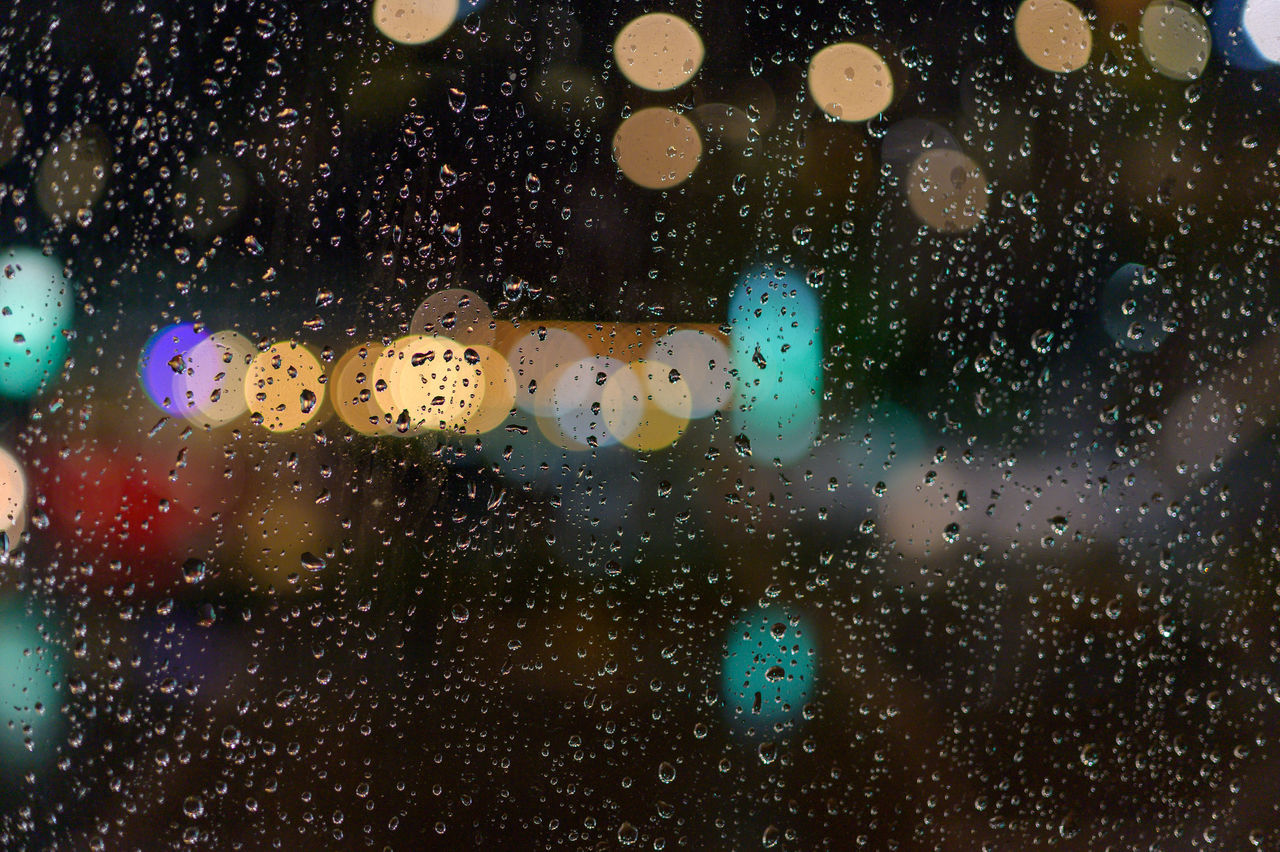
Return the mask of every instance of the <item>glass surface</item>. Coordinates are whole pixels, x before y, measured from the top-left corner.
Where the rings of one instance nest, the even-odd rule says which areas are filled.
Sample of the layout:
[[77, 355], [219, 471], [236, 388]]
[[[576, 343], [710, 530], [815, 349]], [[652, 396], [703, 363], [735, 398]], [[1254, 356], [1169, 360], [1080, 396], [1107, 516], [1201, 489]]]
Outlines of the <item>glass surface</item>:
[[1274, 789], [1280, 704], [1279, 343], [1280, 1], [1113, 0], [583, 3], [495, 0], [10, 0], [0, 10], [0, 847], [8, 849], [573, 849], [1164, 850], [1280, 848]]

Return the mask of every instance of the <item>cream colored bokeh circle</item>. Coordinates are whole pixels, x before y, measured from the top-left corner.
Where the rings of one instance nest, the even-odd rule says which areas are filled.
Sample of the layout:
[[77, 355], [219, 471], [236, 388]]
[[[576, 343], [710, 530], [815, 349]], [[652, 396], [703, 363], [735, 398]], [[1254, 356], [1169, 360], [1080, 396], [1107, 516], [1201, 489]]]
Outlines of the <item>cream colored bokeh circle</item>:
[[459, 0], [375, 0], [373, 8], [373, 21], [380, 32], [388, 38], [401, 44], [414, 45], [427, 43], [437, 38], [447, 30], [457, 17], [460, 7]]
[[276, 343], [256, 355], [250, 363], [244, 386], [245, 401], [251, 414], [261, 417], [261, 425], [272, 431], [283, 432], [301, 428], [318, 414], [325, 392], [323, 367], [315, 355], [303, 345], [291, 341]]
[[673, 377], [671, 365], [656, 361], [637, 360], [611, 377], [605, 385], [601, 403], [601, 411], [609, 430], [619, 442], [635, 450], [648, 451], [663, 449], [678, 439], [688, 425], [691, 408], [691, 395], [687, 384], [680, 377]]
[[412, 335], [395, 339], [388, 345], [381, 348], [374, 361], [371, 374], [373, 399], [372, 404], [381, 414], [384, 421], [390, 426], [396, 423], [403, 410], [396, 397], [393, 373], [406, 347], [411, 345], [414, 339], [421, 335]]
[[[685, 415], [694, 418], [706, 417], [716, 410], [725, 410], [734, 395], [736, 384], [728, 348], [720, 338], [702, 331], [691, 329], [681, 329], [654, 341], [648, 349], [647, 359], [669, 364], [678, 372], [690, 394], [691, 408]], [[681, 413], [678, 408], [673, 414]]]
[[499, 352], [487, 346], [475, 345], [468, 347], [478, 355], [478, 365], [483, 374], [483, 392], [475, 409], [465, 424], [465, 431], [474, 434], [482, 434], [491, 431], [501, 425], [510, 413], [514, 404], [517, 385], [515, 375], [507, 361]]
[[609, 378], [627, 367], [626, 362], [605, 355], [593, 355], [570, 364], [556, 373], [551, 399], [551, 416], [543, 418], [555, 423], [544, 423], [539, 421], [545, 435], [555, 443], [567, 449], [578, 450], [615, 443], [602, 417], [603, 392]]
[[1090, 26], [1079, 8], [1066, 0], [1024, 0], [1017, 10], [1014, 23], [1014, 32], [1017, 43], [1030, 62], [1042, 68], [1057, 73], [1066, 73], [1080, 69], [1087, 64], [1092, 48], [1092, 35]]
[[373, 368], [385, 348], [380, 344], [368, 343], [352, 349], [345, 353], [335, 366], [330, 384], [330, 398], [335, 410], [342, 421], [361, 434], [368, 435], [385, 434], [391, 429], [384, 412], [378, 405], [373, 394]]
[[27, 481], [22, 466], [14, 456], [6, 450], [0, 448], [0, 528], [7, 541], [7, 550], [16, 549], [26, 524]]
[[556, 372], [589, 355], [587, 345], [572, 332], [557, 327], [539, 327], [518, 338], [510, 350], [507, 359], [516, 379], [515, 403], [522, 410], [537, 414], [550, 415], [552, 391]]
[[382, 414], [383, 419], [395, 434], [404, 434], [412, 430], [414, 419], [407, 413], [408, 406], [399, 396], [399, 373], [409, 357], [409, 352], [418, 350], [423, 340], [430, 339], [425, 335], [408, 335], [396, 339], [382, 350], [373, 365], [372, 373], [373, 385], [373, 404]]
[[907, 192], [910, 208], [923, 222], [936, 230], [949, 233], [970, 230], [983, 219], [988, 203], [989, 187], [981, 167], [968, 156], [954, 149], [939, 148], [928, 151], [916, 158], [909, 170], [907, 181]]
[[186, 418], [207, 428], [214, 428], [228, 423], [241, 416], [246, 410], [244, 387], [250, 364], [257, 353], [250, 339], [233, 330], [223, 330], [215, 333], [196, 344], [184, 357], [186, 368], [175, 381], [178, 408]]
[[844, 42], [825, 47], [813, 56], [809, 64], [808, 83], [810, 94], [821, 109], [832, 117], [849, 122], [869, 120], [885, 110], [892, 102], [894, 90], [893, 78], [888, 66], [878, 53], [865, 45], [851, 42]]
[[1211, 49], [1210, 31], [1204, 19], [1183, 0], [1154, 0], [1143, 12], [1140, 23], [1140, 41], [1145, 56], [1156, 71], [1174, 80], [1185, 81], [1195, 80], [1201, 75], [1207, 65]]
[[408, 411], [411, 428], [438, 431], [460, 431], [481, 400], [486, 388], [477, 353], [448, 338], [421, 335], [405, 348], [391, 373], [394, 388], [393, 395], [399, 406]]
[[21, 108], [17, 102], [11, 97], [4, 95], [0, 97], [0, 166], [4, 165], [15, 156], [20, 149], [25, 135], [25, 131]]
[[613, 138], [613, 156], [623, 174], [636, 185], [651, 189], [670, 189], [682, 183], [690, 177], [697, 166], [702, 154], [702, 144], [696, 127], [685, 117], [663, 107], [650, 107], [634, 113], [620, 125]]
[[625, 25], [619, 33], [614, 44], [614, 58], [625, 77], [636, 86], [653, 91], [666, 91], [683, 85], [697, 73], [705, 57], [705, 48], [697, 31], [685, 20], [672, 14], [655, 12], [638, 17]]
[[474, 344], [492, 346], [497, 335], [492, 313], [485, 301], [472, 291], [464, 289], [449, 289], [432, 294], [415, 310], [409, 329], [412, 334], [442, 336], [470, 345]]
[[35, 181], [36, 199], [43, 212], [55, 221], [73, 217], [83, 219], [105, 191], [110, 167], [110, 146], [102, 132], [91, 126], [77, 135], [64, 135], [52, 144], [42, 160]]

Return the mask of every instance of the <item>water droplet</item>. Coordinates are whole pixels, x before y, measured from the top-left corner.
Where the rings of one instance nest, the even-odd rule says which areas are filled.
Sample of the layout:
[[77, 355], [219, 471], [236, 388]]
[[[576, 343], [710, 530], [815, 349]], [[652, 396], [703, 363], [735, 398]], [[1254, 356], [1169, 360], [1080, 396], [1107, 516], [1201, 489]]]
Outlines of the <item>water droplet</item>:
[[188, 583], [197, 583], [203, 581], [207, 574], [207, 563], [199, 559], [192, 558], [186, 560], [182, 566], [182, 571], [183, 579]]

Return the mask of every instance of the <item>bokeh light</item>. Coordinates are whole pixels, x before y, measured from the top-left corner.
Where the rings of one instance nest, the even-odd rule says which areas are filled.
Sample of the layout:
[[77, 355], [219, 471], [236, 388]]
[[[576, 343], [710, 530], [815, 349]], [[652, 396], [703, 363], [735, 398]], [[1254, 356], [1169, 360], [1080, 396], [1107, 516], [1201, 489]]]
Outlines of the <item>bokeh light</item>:
[[983, 220], [988, 206], [989, 187], [983, 170], [973, 159], [960, 151], [948, 148], [936, 148], [921, 154], [910, 167], [906, 183], [908, 202], [913, 213], [923, 222], [937, 231], [951, 233], [969, 230]]
[[733, 414], [734, 429], [747, 437], [755, 453], [787, 463], [806, 455], [817, 432], [822, 381], [822, 342], [819, 297], [803, 278], [791, 270], [775, 271], [761, 265], [746, 273], [730, 295], [728, 316], [732, 362], [739, 378], [739, 404]]
[[780, 605], [747, 611], [728, 631], [725, 638], [725, 656], [721, 673], [721, 699], [732, 722], [739, 729], [801, 721], [805, 704], [815, 698], [819, 648], [816, 627], [802, 613], [792, 613]]
[[67, 336], [73, 317], [75, 300], [72, 286], [65, 278], [59, 262], [33, 249], [21, 247], [0, 252], [3, 276], [0, 280], [0, 394], [13, 398], [26, 398], [48, 385], [64, 363], [67, 346]]
[[655, 12], [633, 19], [621, 29], [614, 43], [614, 58], [625, 77], [636, 86], [653, 91], [664, 91], [679, 87], [692, 78], [700, 68], [705, 54], [703, 43], [697, 31], [684, 19], [668, 13]]
[[693, 418], [705, 417], [718, 410], [724, 410], [733, 399], [737, 381], [732, 371], [731, 354], [722, 336], [697, 329], [679, 329], [654, 341], [647, 350], [646, 359], [667, 363], [678, 372], [689, 394], [690, 404], [687, 416]]
[[330, 388], [330, 399], [339, 418], [354, 430], [365, 435], [385, 434], [391, 430], [385, 412], [377, 403], [374, 396], [374, 367], [385, 348], [380, 344], [370, 342], [347, 351], [334, 367]]
[[8, 450], [0, 449], [0, 534], [4, 536], [0, 552], [8, 552], [17, 548], [26, 525], [27, 515], [26, 509], [28, 489], [26, 475], [20, 462]]
[[400, 403], [398, 396], [398, 382], [395, 374], [404, 358], [407, 350], [412, 347], [422, 335], [407, 335], [395, 339], [378, 353], [372, 369], [373, 391], [372, 403], [380, 413], [383, 423], [396, 434], [407, 434], [411, 424], [406, 406]]
[[808, 70], [808, 85], [811, 96], [824, 112], [839, 120], [853, 122], [869, 120], [887, 109], [893, 100], [894, 90], [893, 77], [887, 64], [877, 52], [864, 45], [850, 41], [826, 46], [812, 57]]
[[275, 343], [257, 354], [250, 363], [244, 386], [245, 399], [251, 415], [270, 431], [281, 432], [299, 429], [316, 416], [325, 396], [324, 371], [319, 359], [306, 347], [293, 341]]
[[1171, 313], [1172, 295], [1165, 286], [1161, 277], [1155, 269], [1129, 262], [1115, 271], [1107, 281], [1102, 292], [1100, 308], [1104, 326], [1111, 339], [1126, 349], [1136, 352], [1154, 352], [1174, 330]]
[[399, 407], [408, 412], [411, 428], [438, 431], [460, 431], [481, 399], [486, 388], [477, 352], [446, 338], [422, 335], [412, 337], [390, 373], [394, 389], [392, 396]]
[[432, 335], [449, 338], [467, 345], [477, 344], [492, 347], [496, 339], [496, 329], [492, 313], [485, 301], [472, 291], [464, 289], [449, 289], [432, 294], [415, 311], [409, 326], [410, 333], [416, 335]]
[[516, 377], [516, 390], [515, 403], [521, 410], [542, 415], [552, 415], [552, 394], [555, 372], [589, 356], [588, 347], [578, 336], [562, 328], [539, 326], [517, 338], [509, 351], [507, 359]]
[[626, 363], [615, 358], [602, 355], [592, 355], [569, 364], [554, 374], [554, 383], [551, 390], [551, 410], [541, 415], [538, 422], [545, 436], [555, 444], [569, 450], [581, 450], [616, 443], [616, 438], [607, 431], [602, 409], [605, 388], [610, 378], [626, 368]]
[[1211, 40], [1208, 26], [1203, 18], [1183, 0], [1154, 0], [1143, 12], [1140, 23], [1140, 40], [1144, 54], [1154, 69], [1173, 80], [1186, 81], [1197, 79], [1203, 72], [1208, 62], [1211, 48]]
[[37, 202], [44, 213], [56, 222], [73, 219], [82, 224], [88, 224], [92, 217], [91, 208], [101, 197], [106, 187], [111, 163], [109, 143], [100, 130], [91, 126], [77, 133], [65, 134], [53, 142], [42, 160], [36, 176], [35, 191]]
[[649, 452], [669, 447], [683, 434], [689, 422], [692, 402], [689, 386], [671, 365], [659, 361], [637, 360], [610, 377], [604, 386], [600, 404], [607, 428], [623, 445], [635, 450]]
[[488, 346], [472, 345], [471, 349], [478, 359], [478, 366], [483, 375], [483, 391], [478, 397], [478, 401], [465, 425], [465, 431], [475, 434], [487, 433], [499, 427], [513, 409], [517, 385], [515, 375], [507, 361], [500, 353]]
[[212, 334], [194, 345], [183, 355], [184, 367], [174, 379], [173, 387], [178, 410], [188, 419], [209, 429], [228, 424], [246, 412], [244, 385], [249, 366], [256, 353], [256, 349], [248, 338], [233, 330], [223, 330]]
[[179, 377], [187, 370], [187, 354], [210, 336], [208, 332], [199, 329], [192, 323], [182, 323], [163, 327], [152, 335], [145, 344], [139, 361], [138, 372], [142, 386], [150, 399], [168, 414], [182, 416], [190, 407], [183, 402], [178, 383]]
[[1280, 63], [1280, 0], [1246, 0], [1241, 18], [1242, 24], [1247, 35], [1260, 55], [1271, 63]]
[[669, 189], [679, 185], [690, 177], [699, 163], [702, 153], [702, 142], [696, 129], [688, 118], [664, 107], [650, 107], [639, 111], [624, 120], [617, 130], [613, 140], [613, 156], [623, 174], [636, 185], [651, 189]]
[[372, 14], [375, 25], [382, 34], [393, 41], [408, 45], [426, 44], [445, 33], [459, 15], [460, 5], [458, 0], [375, 0]]
[[1066, 73], [1078, 70], [1087, 64], [1092, 48], [1092, 31], [1081, 9], [1066, 0], [1024, 0], [1015, 14], [1014, 32], [1017, 43], [1029, 61], [1043, 69], [1057, 73]]
[[16, 781], [21, 773], [50, 760], [55, 753], [62, 716], [60, 709], [62, 701], [59, 685], [64, 680], [63, 661], [54, 644], [46, 639], [39, 619], [29, 613], [21, 600], [11, 599], [0, 602], [0, 771], [9, 781]]

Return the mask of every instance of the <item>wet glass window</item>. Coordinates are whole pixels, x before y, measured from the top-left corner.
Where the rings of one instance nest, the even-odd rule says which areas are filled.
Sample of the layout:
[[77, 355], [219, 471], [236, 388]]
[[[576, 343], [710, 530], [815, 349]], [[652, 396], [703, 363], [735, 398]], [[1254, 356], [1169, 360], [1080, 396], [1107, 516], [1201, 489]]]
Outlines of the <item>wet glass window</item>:
[[1243, 850], [1280, 848], [1280, 815], [1271, 784], [1280, 762], [1280, 488], [1280, 0], [858, 0], [794, 3], [453, 0], [10, 0], [0, 10], [0, 848], [15, 849]]

